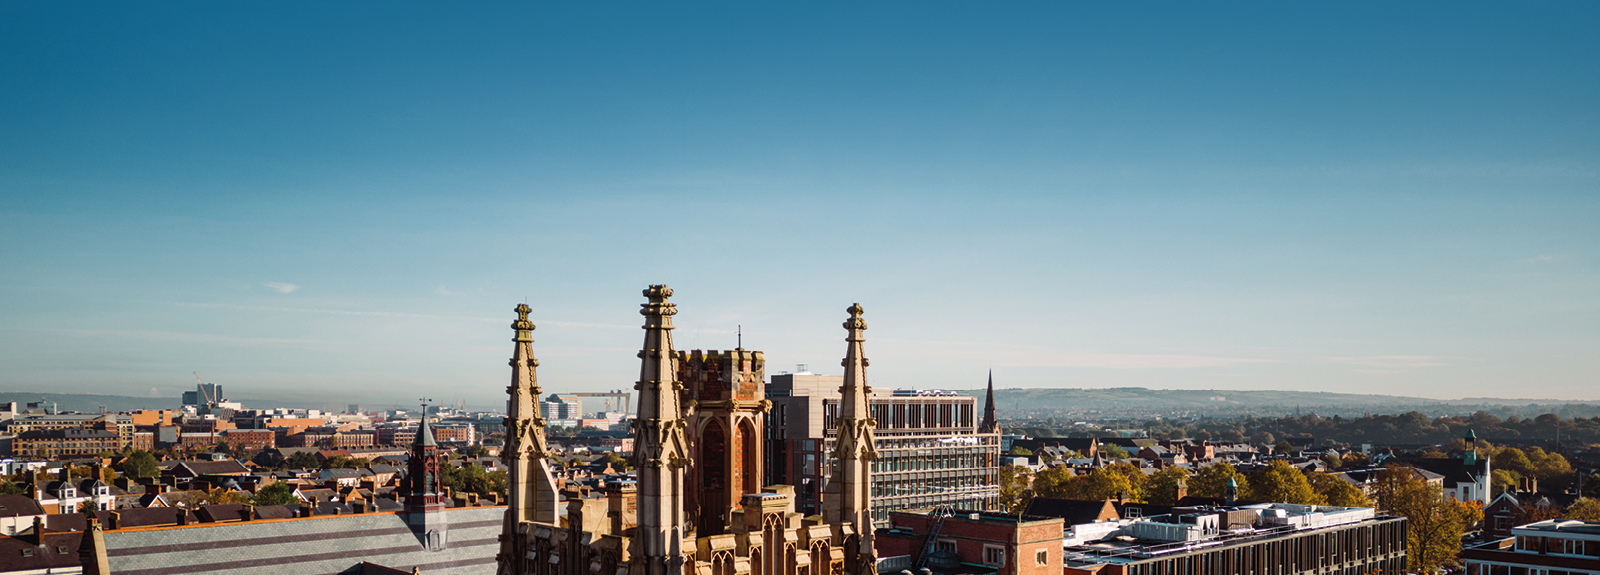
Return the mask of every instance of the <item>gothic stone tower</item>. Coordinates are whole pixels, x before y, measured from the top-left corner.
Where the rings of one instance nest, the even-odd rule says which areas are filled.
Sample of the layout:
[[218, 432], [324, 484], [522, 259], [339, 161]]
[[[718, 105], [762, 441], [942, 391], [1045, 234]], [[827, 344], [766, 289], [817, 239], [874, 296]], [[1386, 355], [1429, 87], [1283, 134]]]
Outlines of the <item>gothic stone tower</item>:
[[765, 399], [763, 354], [759, 351], [746, 351], [742, 347], [730, 351], [678, 352], [678, 378], [683, 384], [694, 465], [690, 470], [687, 506], [699, 537], [725, 533], [730, 526], [730, 512], [741, 506], [743, 495], [761, 493], [765, 415], [772, 403]]
[[680, 572], [684, 561], [683, 541], [688, 532], [684, 510], [685, 470], [691, 463], [686, 431], [687, 421], [683, 418], [679, 399], [682, 386], [676, 379], [677, 369], [672, 339], [672, 316], [678, 312], [668, 300], [673, 292], [665, 285], [653, 285], [643, 293], [650, 301], [641, 305], [641, 314], [645, 316], [645, 340], [640, 352], [641, 372], [635, 388], [639, 393], [639, 405], [635, 425], [634, 465], [638, 470], [638, 492], [637, 526], [631, 540], [630, 554], [635, 562], [634, 575], [661, 575]]
[[508, 502], [499, 556], [500, 575], [509, 575], [516, 572], [516, 566], [526, 559], [527, 550], [522, 547], [523, 538], [514, 537], [518, 526], [524, 522], [557, 523], [558, 494], [550, 463], [546, 457], [549, 453], [545, 433], [545, 422], [537, 408], [538, 399], [542, 392], [537, 379], [538, 362], [532, 352], [534, 324], [527, 318], [532, 309], [524, 303], [514, 308], [519, 318], [510, 325], [514, 331], [514, 353], [509, 362], [512, 372], [508, 393], [508, 415], [504, 423], [507, 435], [501, 457], [508, 467]]
[[864, 353], [864, 332], [867, 326], [862, 316], [865, 310], [857, 303], [846, 309], [851, 317], [842, 325], [847, 331], [847, 353], [842, 362], [844, 373], [837, 424], [837, 436], [833, 456], [837, 462], [829, 482], [823, 491], [824, 522], [833, 525], [850, 525], [859, 536], [854, 547], [845, 549], [851, 573], [866, 574], [877, 572], [873, 538], [873, 525], [870, 508], [870, 462], [877, 457], [874, 430], [877, 424], [868, 411], [868, 399], [871, 390], [867, 383], [865, 368], [870, 364]]

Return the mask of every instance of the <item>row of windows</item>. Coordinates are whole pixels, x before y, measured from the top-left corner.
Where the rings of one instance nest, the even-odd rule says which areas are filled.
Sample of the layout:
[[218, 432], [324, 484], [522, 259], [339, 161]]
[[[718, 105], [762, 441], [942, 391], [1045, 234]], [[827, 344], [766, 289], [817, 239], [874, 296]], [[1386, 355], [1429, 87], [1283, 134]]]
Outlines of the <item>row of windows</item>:
[[[1179, 575], [1257, 573], [1278, 574], [1337, 569], [1347, 573], [1374, 573], [1389, 563], [1394, 563], [1396, 571], [1404, 562], [1405, 524], [1401, 521], [1386, 521], [1380, 523], [1319, 533], [1312, 533], [1254, 544], [1246, 544], [1164, 560], [1157, 560], [1131, 566], [1129, 575]], [[1392, 554], [1400, 554], [1396, 557], [1385, 557]]]
[[1489, 564], [1478, 563], [1469, 561], [1466, 567], [1466, 575], [1589, 575], [1595, 571], [1581, 570], [1572, 571], [1513, 565]]
[[[908, 402], [898, 401], [886, 403], [874, 402], [869, 405], [870, 416], [876, 419], [879, 429], [971, 428], [975, 426], [974, 405], [969, 402]], [[824, 429], [835, 429], [838, 415], [839, 404], [834, 400], [824, 400]]]
[[1578, 556], [1600, 557], [1600, 541], [1586, 541], [1553, 537], [1525, 536], [1518, 535], [1515, 542], [1515, 549], [1521, 552], [1559, 554]]

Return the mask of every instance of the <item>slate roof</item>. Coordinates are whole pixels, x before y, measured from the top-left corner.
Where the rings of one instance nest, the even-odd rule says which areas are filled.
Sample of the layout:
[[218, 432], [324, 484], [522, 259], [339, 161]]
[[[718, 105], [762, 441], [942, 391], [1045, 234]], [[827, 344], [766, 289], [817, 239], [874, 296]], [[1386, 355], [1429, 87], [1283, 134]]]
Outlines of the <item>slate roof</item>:
[[1033, 497], [1023, 514], [1027, 515], [1064, 518], [1066, 525], [1076, 525], [1090, 523], [1104, 519], [1116, 519], [1120, 516], [1111, 501], [1096, 501], [1061, 499], [1045, 497]]
[[191, 477], [198, 477], [204, 475], [233, 475], [249, 473], [249, 469], [236, 460], [228, 459], [216, 461], [188, 461], [180, 462], [173, 470], [173, 474]]
[[110, 530], [104, 532], [111, 570], [118, 575], [177, 575], [223, 571], [238, 575], [308, 575], [346, 572], [367, 562], [408, 573], [415, 566], [425, 573], [450, 573], [462, 575], [492, 575], [496, 570], [495, 556], [499, 549], [498, 539], [506, 507], [475, 507], [443, 511], [449, 524], [446, 550], [427, 553], [403, 514], [377, 513], [221, 524], [197, 524], [179, 528], [144, 530]]
[[78, 549], [81, 541], [82, 533], [47, 533], [40, 539], [36, 539], [32, 536], [10, 537], [0, 537], [0, 572], [10, 573], [15, 572], [42, 573], [56, 572], [60, 573], [75, 572], [82, 566], [78, 556]]
[[44, 515], [42, 507], [33, 498], [22, 495], [0, 495], [0, 517], [16, 517], [38, 515]]

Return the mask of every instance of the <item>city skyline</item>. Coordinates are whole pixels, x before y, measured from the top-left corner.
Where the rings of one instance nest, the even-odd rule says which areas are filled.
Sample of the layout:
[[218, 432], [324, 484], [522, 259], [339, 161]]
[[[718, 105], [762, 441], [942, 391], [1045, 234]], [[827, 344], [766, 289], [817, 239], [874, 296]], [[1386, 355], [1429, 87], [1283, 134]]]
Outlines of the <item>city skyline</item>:
[[1167, 6], [1160, 10], [1056, 5], [778, 8], [345, 5], [302, 11], [267, 5], [132, 7], [113, 4], [0, 6], [0, 129], [0, 388], [175, 397], [193, 384], [191, 370], [245, 398], [249, 389], [364, 395], [450, 388], [474, 405], [503, 401], [512, 307], [527, 302], [546, 392], [628, 389], [637, 378], [639, 289], [664, 282], [676, 289], [678, 349], [732, 349], [742, 328], [745, 348], [765, 351], [771, 374], [805, 363], [818, 373], [840, 374], [840, 313], [856, 301], [869, 311], [873, 385], [976, 390], [992, 367], [998, 387], [1276, 389], [1421, 396], [1593, 399], [1600, 369], [1600, 104], [1594, 4], [1495, 5], [1430, 3], [1357, 9], [1319, 6]]

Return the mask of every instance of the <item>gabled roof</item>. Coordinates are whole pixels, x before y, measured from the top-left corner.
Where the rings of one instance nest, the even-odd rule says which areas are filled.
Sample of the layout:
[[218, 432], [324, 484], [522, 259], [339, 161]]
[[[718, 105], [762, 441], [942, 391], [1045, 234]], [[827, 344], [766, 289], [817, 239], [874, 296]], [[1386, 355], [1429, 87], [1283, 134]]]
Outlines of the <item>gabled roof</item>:
[[0, 495], [0, 517], [17, 517], [39, 515], [44, 515], [43, 508], [31, 497], [23, 495]]
[[189, 477], [197, 477], [203, 475], [226, 475], [245, 474], [249, 473], [249, 469], [236, 460], [228, 459], [213, 461], [188, 461], [180, 462], [173, 470], [174, 475], [185, 475]]
[[1111, 501], [1095, 501], [1063, 499], [1044, 497], [1034, 497], [1029, 503], [1023, 515], [1064, 518], [1066, 526], [1090, 523], [1100, 520], [1117, 519], [1120, 515]]

